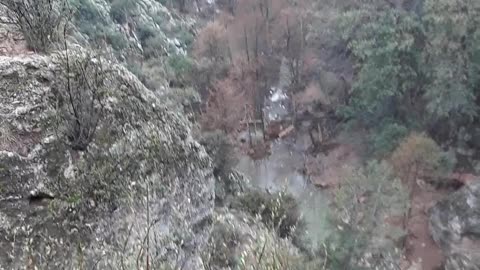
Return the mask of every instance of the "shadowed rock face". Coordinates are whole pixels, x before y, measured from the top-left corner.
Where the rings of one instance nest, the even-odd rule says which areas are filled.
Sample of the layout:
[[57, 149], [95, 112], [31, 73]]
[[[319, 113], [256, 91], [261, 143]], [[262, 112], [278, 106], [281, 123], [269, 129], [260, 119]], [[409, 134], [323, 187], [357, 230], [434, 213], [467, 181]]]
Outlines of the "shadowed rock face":
[[439, 203], [430, 210], [430, 230], [433, 238], [442, 248], [447, 256], [447, 261], [445, 267], [446, 270], [476, 270], [480, 269], [480, 181], [475, 181], [466, 186]]
[[151, 269], [158, 269], [166, 264], [185, 269], [204, 269], [199, 254], [203, 249], [210, 234], [214, 197], [214, 181], [210, 159], [200, 145], [192, 139], [188, 122], [181, 116], [162, 107], [162, 101], [124, 68], [108, 63], [110, 71], [104, 92], [99, 97], [102, 110], [93, 140], [86, 151], [73, 151], [64, 135], [67, 124], [58, 117], [68, 108], [67, 103], [59, 101], [57, 83], [61, 75], [58, 58], [33, 55], [21, 57], [0, 57], [0, 269], [23, 269], [27, 267], [43, 269], [132, 269], [145, 266], [147, 259]]

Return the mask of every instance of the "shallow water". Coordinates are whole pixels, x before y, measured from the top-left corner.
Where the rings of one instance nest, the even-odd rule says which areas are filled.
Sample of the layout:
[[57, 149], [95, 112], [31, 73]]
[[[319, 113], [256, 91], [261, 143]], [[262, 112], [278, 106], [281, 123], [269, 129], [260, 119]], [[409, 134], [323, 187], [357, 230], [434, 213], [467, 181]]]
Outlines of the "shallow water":
[[321, 243], [329, 235], [330, 231], [326, 216], [329, 210], [329, 199], [327, 194], [316, 188], [310, 183], [301, 172], [304, 165], [304, 154], [306, 150], [304, 145], [301, 141], [290, 138], [285, 140], [278, 140], [272, 143], [272, 154], [264, 159], [254, 161], [247, 155], [240, 157], [239, 163], [237, 169], [249, 177], [253, 186], [272, 191], [279, 191], [284, 190], [296, 197], [300, 201], [301, 210], [307, 224], [308, 235], [313, 243]]

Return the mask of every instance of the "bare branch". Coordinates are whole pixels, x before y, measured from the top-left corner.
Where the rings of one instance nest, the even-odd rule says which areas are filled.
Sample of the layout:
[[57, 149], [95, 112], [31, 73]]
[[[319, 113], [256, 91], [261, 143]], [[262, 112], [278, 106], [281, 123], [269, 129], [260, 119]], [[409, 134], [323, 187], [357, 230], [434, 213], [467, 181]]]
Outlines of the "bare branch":
[[14, 25], [21, 31], [31, 49], [38, 52], [46, 52], [52, 47], [54, 43], [58, 42], [62, 36], [62, 28], [66, 28], [69, 21], [69, 17], [72, 13], [70, 12], [65, 0], [0, 0], [0, 5], [6, 9], [6, 19], [2, 20], [2, 23], [6, 23]]

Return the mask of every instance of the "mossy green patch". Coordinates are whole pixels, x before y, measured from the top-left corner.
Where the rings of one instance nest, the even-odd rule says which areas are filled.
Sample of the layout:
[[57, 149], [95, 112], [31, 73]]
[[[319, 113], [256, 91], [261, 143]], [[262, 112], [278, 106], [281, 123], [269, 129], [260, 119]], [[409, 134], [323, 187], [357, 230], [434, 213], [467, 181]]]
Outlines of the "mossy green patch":
[[81, 194], [77, 193], [74, 193], [72, 194], [66, 199], [67, 203], [74, 205], [79, 203], [80, 202], [82, 198]]

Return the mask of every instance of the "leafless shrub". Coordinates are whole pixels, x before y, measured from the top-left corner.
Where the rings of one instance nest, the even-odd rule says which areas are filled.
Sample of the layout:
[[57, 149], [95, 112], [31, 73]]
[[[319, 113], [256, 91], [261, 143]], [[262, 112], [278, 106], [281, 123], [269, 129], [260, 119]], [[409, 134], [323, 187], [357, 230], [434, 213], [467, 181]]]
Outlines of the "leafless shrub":
[[244, 110], [242, 106], [245, 104], [245, 99], [241, 92], [237, 89], [237, 85], [228, 78], [224, 80], [216, 82], [214, 88], [210, 91], [209, 98], [207, 102], [207, 107], [202, 120], [203, 125], [206, 130], [214, 130], [219, 129], [227, 133], [235, 130], [240, 124]]
[[108, 84], [107, 82], [110, 71], [105, 68], [104, 60], [100, 57], [92, 53], [69, 53], [67, 49], [62, 59], [61, 72], [58, 82], [57, 91], [59, 110], [60, 122], [63, 123], [64, 134], [67, 139], [67, 144], [74, 150], [81, 151], [85, 151], [94, 137], [97, 126], [103, 110], [103, 106], [100, 99], [107, 89]]
[[62, 28], [65, 28], [68, 22], [68, 19], [72, 13], [65, 0], [0, 0], [0, 6], [5, 7], [5, 17], [0, 20], [4, 23], [15, 25], [22, 32], [29, 47], [36, 52], [47, 52], [57, 42], [62, 38]]
[[195, 43], [194, 54], [199, 58], [204, 57], [211, 60], [216, 63], [226, 60], [229, 52], [227, 36], [227, 31], [225, 27], [219, 22], [215, 21], [209, 23], [201, 30]]

